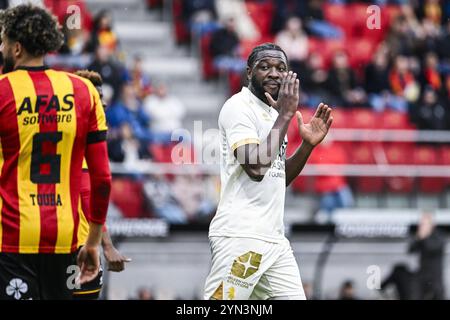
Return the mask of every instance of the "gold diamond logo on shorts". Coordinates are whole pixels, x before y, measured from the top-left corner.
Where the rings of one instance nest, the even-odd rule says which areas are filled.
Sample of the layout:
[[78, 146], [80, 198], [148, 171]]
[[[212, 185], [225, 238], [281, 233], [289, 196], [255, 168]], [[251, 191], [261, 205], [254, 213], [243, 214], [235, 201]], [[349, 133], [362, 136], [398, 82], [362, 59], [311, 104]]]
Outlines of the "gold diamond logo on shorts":
[[235, 297], [235, 289], [234, 287], [230, 287], [228, 291], [228, 295], [227, 296], [228, 300], [233, 300]]
[[262, 255], [254, 252], [250, 251], [235, 259], [234, 263], [233, 263], [231, 271], [232, 275], [240, 278], [245, 279], [255, 273], [259, 268], [261, 261]]

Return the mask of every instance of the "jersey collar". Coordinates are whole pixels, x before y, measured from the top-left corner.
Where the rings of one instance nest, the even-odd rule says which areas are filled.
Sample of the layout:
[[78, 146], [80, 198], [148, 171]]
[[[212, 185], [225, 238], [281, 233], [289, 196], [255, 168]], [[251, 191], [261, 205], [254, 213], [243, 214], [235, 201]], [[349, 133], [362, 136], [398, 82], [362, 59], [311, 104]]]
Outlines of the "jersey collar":
[[248, 95], [250, 104], [251, 103], [254, 103], [262, 108], [268, 112], [272, 112], [273, 108], [265, 103], [252, 93], [247, 87], [243, 87], [242, 90], [242, 92], [246, 93]]
[[19, 66], [15, 68], [15, 70], [19, 70], [34, 71], [44, 71], [48, 69], [48, 67], [44, 65], [42, 66], [33, 66], [35, 67], [27, 66]]

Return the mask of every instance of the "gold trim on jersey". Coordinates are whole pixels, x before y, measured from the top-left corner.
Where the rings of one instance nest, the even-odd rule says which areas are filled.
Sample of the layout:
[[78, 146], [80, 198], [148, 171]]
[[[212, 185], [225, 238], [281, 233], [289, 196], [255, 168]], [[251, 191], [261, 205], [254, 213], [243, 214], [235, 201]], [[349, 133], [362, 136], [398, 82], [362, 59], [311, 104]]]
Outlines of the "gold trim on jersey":
[[260, 144], [260, 143], [259, 139], [253, 138], [248, 138], [237, 142], [232, 145], [231, 149], [233, 152], [239, 147], [248, 144], [254, 144], [252, 143]]

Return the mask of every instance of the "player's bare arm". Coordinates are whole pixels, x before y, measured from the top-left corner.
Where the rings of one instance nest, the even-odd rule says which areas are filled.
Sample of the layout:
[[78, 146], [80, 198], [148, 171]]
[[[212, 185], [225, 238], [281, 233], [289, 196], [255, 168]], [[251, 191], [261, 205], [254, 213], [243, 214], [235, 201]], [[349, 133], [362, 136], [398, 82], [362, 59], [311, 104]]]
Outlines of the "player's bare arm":
[[[249, 77], [253, 74], [261, 77], [262, 86], [265, 91], [263, 100], [279, 111], [279, 115], [266, 139], [260, 144], [248, 144], [237, 148], [234, 153], [240, 164], [251, 179], [255, 181], [261, 181], [273, 162], [277, 157], [285, 136], [291, 119], [294, 115], [297, 109], [299, 93], [299, 81], [296, 73], [284, 71], [287, 63], [279, 57], [269, 57], [258, 61], [250, 72]], [[277, 84], [281, 82], [278, 92]], [[275, 101], [274, 96], [278, 95], [278, 99]]]
[[131, 262], [131, 259], [121, 254], [115, 247], [107, 230], [104, 230], [102, 237], [102, 246], [104, 255], [107, 262], [109, 272], [110, 271], [117, 272], [122, 272], [125, 268], [125, 262]]
[[286, 159], [286, 187], [299, 175], [306, 163], [314, 147], [320, 143], [326, 136], [331, 126], [333, 119], [331, 115], [331, 108], [327, 105], [323, 103], [320, 103], [314, 115], [309, 123], [305, 124], [300, 111], [296, 112], [297, 121], [298, 123], [299, 133], [303, 141], [299, 148], [296, 151], [290, 158]]

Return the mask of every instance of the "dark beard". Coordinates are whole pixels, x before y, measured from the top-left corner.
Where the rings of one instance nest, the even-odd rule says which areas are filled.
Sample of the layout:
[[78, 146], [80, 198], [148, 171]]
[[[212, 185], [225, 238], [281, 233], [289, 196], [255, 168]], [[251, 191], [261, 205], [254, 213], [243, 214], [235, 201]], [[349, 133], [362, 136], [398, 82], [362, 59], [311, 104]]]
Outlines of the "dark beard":
[[8, 58], [4, 56], [3, 57], [3, 66], [2, 73], [5, 74], [9, 72], [10, 72], [14, 71], [15, 63], [13, 59]]
[[[253, 75], [250, 82], [253, 89], [254, 93], [258, 98], [264, 102], [269, 105], [269, 104], [265, 95], [265, 91], [261, 83], [258, 82], [255, 75]], [[272, 98], [276, 101], [278, 98], [279, 90], [275, 93], [277, 94], [271, 94]]]

